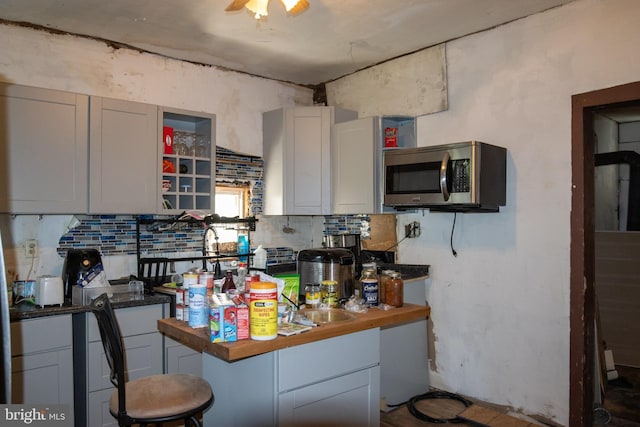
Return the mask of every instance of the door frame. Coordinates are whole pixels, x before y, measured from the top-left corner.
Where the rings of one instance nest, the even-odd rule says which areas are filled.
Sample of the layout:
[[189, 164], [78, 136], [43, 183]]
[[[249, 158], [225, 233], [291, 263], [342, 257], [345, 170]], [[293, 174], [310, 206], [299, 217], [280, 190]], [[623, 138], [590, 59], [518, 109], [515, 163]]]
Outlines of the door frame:
[[570, 380], [569, 425], [577, 427], [592, 424], [594, 396], [595, 375], [595, 290], [594, 285], [595, 255], [594, 235], [595, 231], [594, 176], [594, 158], [596, 142], [593, 129], [593, 112], [607, 108], [628, 106], [640, 104], [640, 81], [618, 86], [572, 95], [571, 140], [572, 172], [570, 267]]

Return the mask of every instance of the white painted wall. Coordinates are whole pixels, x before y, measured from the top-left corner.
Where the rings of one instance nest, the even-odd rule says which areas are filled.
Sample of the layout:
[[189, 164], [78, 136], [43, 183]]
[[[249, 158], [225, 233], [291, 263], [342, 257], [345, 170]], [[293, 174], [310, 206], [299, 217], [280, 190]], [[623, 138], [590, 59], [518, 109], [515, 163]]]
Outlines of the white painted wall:
[[326, 84], [327, 101], [329, 105], [336, 105], [359, 112], [359, 117], [367, 117], [379, 115], [399, 115], [418, 116], [441, 111], [447, 109], [446, 59], [445, 45], [441, 44], [369, 68]]
[[446, 44], [449, 110], [418, 118], [418, 146], [477, 139], [508, 148], [508, 172], [507, 205], [499, 213], [458, 215], [452, 243], [459, 255], [453, 257], [449, 245], [454, 214], [432, 213], [401, 215], [398, 222], [399, 230], [409, 221], [418, 220], [423, 225], [420, 238], [403, 241], [398, 249], [401, 263], [429, 263], [434, 269], [427, 291], [435, 330], [436, 368], [430, 375], [433, 386], [536, 413], [566, 425], [569, 414], [569, 310], [571, 163], [571, 95], [640, 80], [640, 57], [637, 53], [637, 41], [640, 37], [640, 2], [633, 0], [579, 0], [565, 6]]

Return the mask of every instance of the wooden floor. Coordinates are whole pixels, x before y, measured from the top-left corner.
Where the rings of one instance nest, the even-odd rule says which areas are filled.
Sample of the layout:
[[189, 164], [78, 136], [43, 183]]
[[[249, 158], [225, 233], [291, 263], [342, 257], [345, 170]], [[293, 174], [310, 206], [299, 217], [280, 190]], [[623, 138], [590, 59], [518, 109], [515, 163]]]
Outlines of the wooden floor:
[[[468, 422], [459, 422], [453, 425], [470, 426], [478, 426], [483, 425], [501, 427], [521, 427], [544, 426], [544, 424], [521, 419], [508, 415], [503, 410], [499, 410], [475, 403], [467, 407], [461, 402], [449, 399], [427, 399], [416, 402], [414, 410], [431, 418], [440, 420], [461, 417], [470, 421]], [[405, 405], [390, 412], [381, 414], [380, 427], [415, 427], [436, 426], [441, 424], [422, 419], [413, 415]]]
[[[507, 411], [503, 408], [481, 402], [477, 402], [468, 407], [459, 401], [448, 399], [428, 399], [419, 401], [415, 405], [416, 410], [432, 418], [439, 419], [450, 419], [460, 416], [476, 422], [460, 423], [455, 425], [470, 426], [485, 425], [495, 427], [513, 427], [552, 426], [557, 425], [547, 420], [534, 420], [527, 417], [518, 418], [506, 414]], [[620, 375], [619, 379], [608, 383], [604, 404], [605, 411], [599, 412], [594, 410], [594, 426], [619, 427], [640, 427], [640, 369], [620, 366], [616, 366]], [[381, 413], [380, 427], [414, 427], [437, 426], [442, 424], [425, 421], [413, 415], [405, 405], [387, 413]]]

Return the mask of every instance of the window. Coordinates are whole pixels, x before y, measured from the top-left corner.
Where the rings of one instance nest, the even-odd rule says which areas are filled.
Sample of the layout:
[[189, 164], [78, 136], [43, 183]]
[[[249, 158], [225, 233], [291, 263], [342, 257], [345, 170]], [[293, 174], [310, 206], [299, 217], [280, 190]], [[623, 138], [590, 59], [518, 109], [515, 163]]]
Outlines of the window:
[[[249, 204], [249, 186], [225, 186], [217, 185], [215, 191], [215, 213], [223, 217], [236, 217], [243, 218], [247, 216]], [[237, 230], [233, 229], [217, 229], [220, 242], [237, 242]]]

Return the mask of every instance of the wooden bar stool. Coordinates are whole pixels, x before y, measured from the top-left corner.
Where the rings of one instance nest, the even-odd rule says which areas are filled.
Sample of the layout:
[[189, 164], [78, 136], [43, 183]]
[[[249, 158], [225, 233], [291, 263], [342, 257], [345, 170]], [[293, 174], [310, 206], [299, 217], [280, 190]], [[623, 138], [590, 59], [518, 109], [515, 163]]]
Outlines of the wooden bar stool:
[[110, 379], [116, 388], [110, 396], [110, 412], [117, 420], [120, 426], [155, 424], [177, 420], [184, 420], [185, 426], [201, 426], [197, 415], [213, 403], [214, 395], [208, 382], [197, 376], [185, 374], [158, 374], [129, 381], [125, 380], [124, 350], [117, 320], [107, 294], [104, 293], [93, 300], [89, 308], [96, 316], [106, 357], [111, 369]]

